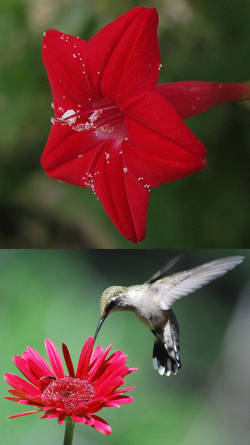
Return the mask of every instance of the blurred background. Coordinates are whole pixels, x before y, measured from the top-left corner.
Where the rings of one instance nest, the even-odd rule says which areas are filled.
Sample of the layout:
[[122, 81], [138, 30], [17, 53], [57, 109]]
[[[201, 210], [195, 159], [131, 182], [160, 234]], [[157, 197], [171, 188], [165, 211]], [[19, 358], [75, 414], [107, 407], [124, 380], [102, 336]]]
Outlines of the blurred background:
[[[140, 5], [157, 7], [160, 18], [159, 35], [163, 68], [160, 77], [160, 82], [183, 80], [197, 80], [239, 82], [250, 78], [250, 51], [249, 28], [250, 4], [249, 0], [233, 0], [226, 2], [211, 0], [164, 0], [139, 2], [134, 0], [6, 0], [0, 3], [1, 46], [0, 61], [0, 110], [1, 114], [0, 135], [0, 213], [0, 239], [1, 247], [57, 247], [134, 248], [132, 244], [120, 235], [107, 216], [101, 205], [90, 191], [57, 182], [45, 176], [40, 166], [40, 157], [49, 133], [52, 111], [50, 90], [40, 53], [42, 33], [50, 27], [88, 39], [103, 26], [130, 8]], [[247, 207], [250, 125], [249, 103], [237, 103], [219, 106], [186, 122], [208, 148], [208, 168], [178, 181], [163, 185], [152, 191], [148, 214], [147, 238], [138, 248], [154, 248], [165, 246], [173, 248], [180, 247], [244, 247], [249, 245], [249, 211]]]
[[[161, 377], [152, 369], [153, 334], [129, 312], [112, 314], [106, 321], [98, 337], [98, 343], [105, 347], [113, 343], [113, 350], [122, 349], [128, 356], [127, 363], [132, 367], [138, 367], [139, 371], [126, 377], [126, 385], [136, 385], [133, 395], [136, 401], [119, 409], [105, 409], [99, 414], [111, 424], [113, 432], [109, 439], [86, 425], [76, 425], [74, 445], [134, 444], [217, 445], [245, 445], [249, 438], [249, 372], [250, 364], [249, 341], [250, 319], [250, 282], [249, 278], [250, 250], [189, 250], [173, 271], [178, 271], [225, 256], [234, 255], [246, 255], [246, 260], [239, 266], [195, 293], [177, 302], [173, 307], [180, 325], [182, 369], [175, 377]], [[28, 345], [33, 345], [45, 358], [44, 337], [50, 337], [60, 349], [61, 342], [67, 343], [76, 364], [83, 344], [88, 336], [93, 335], [99, 318], [99, 298], [105, 287], [116, 284], [129, 285], [145, 281], [167, 261], [179, 252], [172, 250], [119, 251], [27, 250], [1, 250], [0, 255], [1, 304], [0, 308], [1, 344], [1, 376], [5, 372], [20, 374], [10, 358], [16, 354], [21, 355]], [[1, 378], [0, 419], [1, 445], [62, 444], [65, 427], [58, 425], [55, 419], [43, 420], [37, 415], [8, 420], [7, 416], [30, 409], [3, 399], [9, 387]]]

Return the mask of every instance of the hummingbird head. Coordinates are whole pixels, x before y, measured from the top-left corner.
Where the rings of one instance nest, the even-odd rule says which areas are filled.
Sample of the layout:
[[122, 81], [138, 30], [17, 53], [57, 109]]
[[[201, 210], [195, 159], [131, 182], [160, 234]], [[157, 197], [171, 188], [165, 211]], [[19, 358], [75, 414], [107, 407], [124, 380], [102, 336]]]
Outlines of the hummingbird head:
[[118, 286], [112, 286], [106, 289], [105, 289], [101, 296], [100, 301], [100, 305], [101, 317], [98, 324], [95, 334], [94, 338], [95, 340], [101, 327], [104, 321], [109, 314], [116, 311], [125, 310], [127, 305], [126, 300], [126, 287]]

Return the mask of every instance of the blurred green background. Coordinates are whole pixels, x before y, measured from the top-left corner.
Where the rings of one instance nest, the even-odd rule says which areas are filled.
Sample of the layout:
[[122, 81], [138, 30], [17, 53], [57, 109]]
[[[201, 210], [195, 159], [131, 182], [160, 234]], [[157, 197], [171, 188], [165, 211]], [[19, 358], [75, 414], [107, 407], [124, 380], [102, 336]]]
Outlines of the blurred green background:
[[[0, 163], [0, 237], [1, 247], [61, 247], [134, 248], [132, 244], [123, 238], [112, 224], [100, 204], [90, 191], [59, 183], [46, 177], [40, 166], [39, 160], [50, 129], [51, 101], [50, 90], [40, 54], [42, 32], [51, 27], [88, 39], [104, 25], [132, 7], [141, 5], [157, 7], [160, 18], [159, 35], [163, 67], [160, 82], [183, 80], [200, 80], [234, 82], [250, 79], [250, 47], [249, 30], [250, 2], [246, 0], [233, 0], [229, 2], [212, 0], [164, 0], [139, 2], [132, 0], [6, 0], [0, 3], [1, 46], [0, 61], [0, 96], [1, 120], [0, 143], [1, 148]], [[164, 185], [152, 191], [148, 214], [147, 238], [139, 247], [145, 248], [168, 247], [244, 247], [250, 245], [249, 212], [247, 208], [249, 172], [248, 168], [250, 131], [249, 120], [249, 104], [237, 103], [218, 106], [202, 115], [190, 119], [187, 123], [208, 149], [208, 167], [192, 176]]]
[[[113, 343], [113, 350], [121, 349], [128, 354], [128, 365], [140, 369], [125, 379], [128, 385], [136, 385], [133, 395], [136, 401], [117, 409], [106, 409], [99, 413], [112, 425], [113, 433], [109, 438], [85, 425], [76, 425], [74, 445], [126, 444], [131, 445], [143, 444], [208, 445], [245, 445], [249, 438], [249, 369], [250, 283], [249, 279], [250, 251], [234, 250], [189, 250], [173, 271], [183, 270], [220, 257], [243, 254], [248, 258], [241, 265], [202, 289], [176, 303], [174, 309], [181, 328], [181, 355], [183, 367], [176, 377], [160, 377], [152, 368], [152, 350], [154, 337], [131, 313], [115, 313], [105, 321], [97, 342], [105, 347]], [[11, 359], [13, 355], [22, 353], [30, 344], [46, 357], [43, 341], [45, 337], [51, 338], [59, 348], [62, 342], [67, 343], [76, 364], [82, 346], [88, 336], [94, 333], [99, 316], [99, 297], [105, 287], [115, 284], [129, 285], [145, 281], [178, 251], [171, 250], [151, 251], [134, 251], [12, 250], [1, 250], [0, 256], [1, 308], [0, 312], [1, 340], [1, 376], [5, 372], [18, 373]], [[9, 415], [30, 409], [1, 398], [7, 394], [8, 386], [1, 377], [0, 417], [1, 445], [62, 444], [64, 427], [58, 425], [55, 419], [43, 420], [37, 415], [7, 420]]]

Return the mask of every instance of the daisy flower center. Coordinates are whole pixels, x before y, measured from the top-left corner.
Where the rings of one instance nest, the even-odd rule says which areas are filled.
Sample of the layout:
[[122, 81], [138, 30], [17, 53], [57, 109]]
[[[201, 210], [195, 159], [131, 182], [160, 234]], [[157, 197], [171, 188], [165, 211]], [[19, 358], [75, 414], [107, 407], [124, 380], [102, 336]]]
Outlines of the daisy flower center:
[[69, 376], [52, 381], [45, 389], [42, 394], [42, 399], [47, 402], [50, 401], [61, 403], [62, 402], [67, 410], [71, 411], [84, 405], [88, 402], [93, 399], [95, 392], [93, 385], [85, 379], [75, 378]]

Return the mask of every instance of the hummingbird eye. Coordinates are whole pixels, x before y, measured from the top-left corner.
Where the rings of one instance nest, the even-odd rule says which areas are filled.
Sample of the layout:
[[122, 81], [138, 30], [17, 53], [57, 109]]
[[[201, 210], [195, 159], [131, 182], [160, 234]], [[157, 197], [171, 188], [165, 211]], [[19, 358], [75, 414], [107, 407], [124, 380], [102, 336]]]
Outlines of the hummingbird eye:
[[114, 293], [108, 304], [106, 308], [107, 312], [108, 312], [114, 308], [115, 307], [119, 307], [120, 303], [119, 296], [123, 295], [122, 294], [122, 291], [118, 291]]

